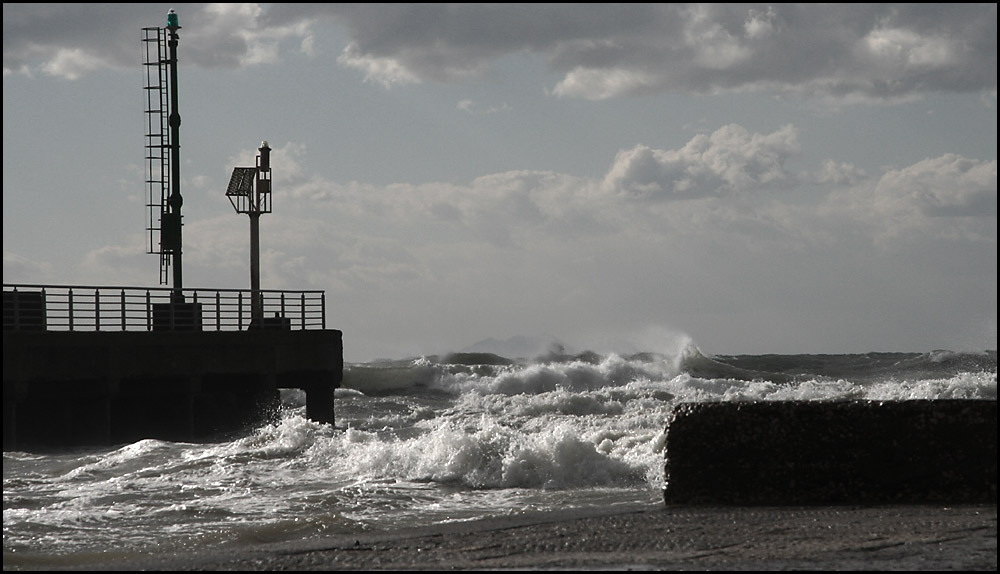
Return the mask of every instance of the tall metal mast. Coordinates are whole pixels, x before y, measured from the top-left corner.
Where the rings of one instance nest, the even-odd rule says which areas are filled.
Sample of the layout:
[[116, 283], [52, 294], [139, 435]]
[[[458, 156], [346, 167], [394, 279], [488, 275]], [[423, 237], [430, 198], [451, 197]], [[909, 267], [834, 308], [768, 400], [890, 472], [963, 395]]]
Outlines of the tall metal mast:
[[169, 119], [171, 156], [171, 192], [168, 200], [168, 204], [172, 218], [171, 223], [176, 226], [176, 244], [173, 250], [173, 279], [174, 297], [182, 298], [183, 281], [182, 268], [182, 238], [181, 208], [183, 201], [180, 190], [180, 151], [179, 134], [181, 121], [178, 102], [177, 67], [177, 52], [179, 23], [177, 15], [172, 8], [167, 15], [167, 28], [169, 35], [168, 45], [169, 51], [167, 63], [169, 67], [170, 79], [170, 114]]
[[147, 229], [149, 242], [148, 252], [160, 255], [160, 284], [167, 284], [170, 265], [173, 264], [174, 299], [180, 299], [183, 287], [181, 253], [181, 230], [182, 226], [181, 207], [183, 202], [180, 190], [179, 128], [181, 123], [178, 108], [177, 61], [176, 52], [179, 26], [176, 14], [172, 8], [168, 14], [166, 27], [143, 28], [146, 106], [147, 129], [146, 136], [147, 185], [148, 197], [147, 207], [149, 216]]

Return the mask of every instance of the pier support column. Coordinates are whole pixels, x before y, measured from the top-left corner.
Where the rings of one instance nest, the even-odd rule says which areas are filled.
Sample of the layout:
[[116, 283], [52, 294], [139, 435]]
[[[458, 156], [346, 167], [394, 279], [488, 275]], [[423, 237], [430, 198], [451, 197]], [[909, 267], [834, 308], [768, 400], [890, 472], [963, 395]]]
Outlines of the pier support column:
[[317, 422], [333, 425], [335, 417], [334, 412], [334, 386], [327, 384], [317, 384], [302, 387], [306, 394], [306, 415], [308, 419]]
[[15, 400], [11, 399], [9, 400], [5, 398], [3, 402], [3, 451], [15, 450], [17, 446], [16, 427], [16, 414], [17, 412]]

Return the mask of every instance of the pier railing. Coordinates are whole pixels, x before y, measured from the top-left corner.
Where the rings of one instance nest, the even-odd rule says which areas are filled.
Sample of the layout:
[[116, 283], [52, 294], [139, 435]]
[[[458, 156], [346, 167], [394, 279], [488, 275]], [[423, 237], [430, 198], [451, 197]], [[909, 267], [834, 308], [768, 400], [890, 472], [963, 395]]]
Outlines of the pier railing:
[[16, 284], [3, 284], [4, 329], [68, 331], [127, 331], [180, 330], [233, 331], [260, 328], [278, 328], [298, 330], [325, 329], [325, 291], [259, 290], [263, 315], [257, 321], [252, 315], [252, 294], [250, 290], [189, 288], [180, 290], [166, 287], [70, 286]]

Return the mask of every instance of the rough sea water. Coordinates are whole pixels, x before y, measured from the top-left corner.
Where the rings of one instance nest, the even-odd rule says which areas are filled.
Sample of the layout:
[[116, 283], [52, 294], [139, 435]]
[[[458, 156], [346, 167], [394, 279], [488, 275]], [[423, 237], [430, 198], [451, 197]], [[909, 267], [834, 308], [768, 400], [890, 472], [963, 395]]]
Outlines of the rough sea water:
[[346, 365], [343, 387], [336, 392], [336, 425], [313, 424], [304, 417], [304, 397], [295, 391], [285, 392], [278, 420], [227, 441], [199, 444], [144, 440], [132, 444], [55, 453], [4, 452], [3, 470], [4, 569], [71, 568], [159, 554], [245, 546], [325, 535], [385, 530], [549, 510], [629, 508], [663, 504], [663, 435], [670, 410], [681, 401], [976, 399], [997, 399], [996, 351], [810, 355], [705, 356], [689, 343], [670, 353], [611, 354], [554, 352], [527, 360], [478, 352]]

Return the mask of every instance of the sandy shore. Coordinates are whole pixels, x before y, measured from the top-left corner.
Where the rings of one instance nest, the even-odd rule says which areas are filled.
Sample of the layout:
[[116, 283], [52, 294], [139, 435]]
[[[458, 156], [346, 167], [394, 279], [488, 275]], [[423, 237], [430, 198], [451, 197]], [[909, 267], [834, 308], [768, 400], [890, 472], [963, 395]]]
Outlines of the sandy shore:
[[394, 532], [330, 537], [237, 550], [205, 552], [102, 565], [93, 569], [204, 570], [339, 570], [414, 569], [438, 570], [505, 569], [539, 570], [590, 569], [631, 570], [674, 569], [699, 570], [997, 570], [997, 510], [994, 504], [857, 507], [728, 507], [660, 506], [620, 509], [603, 514], [563, 512], [482, 520]]

